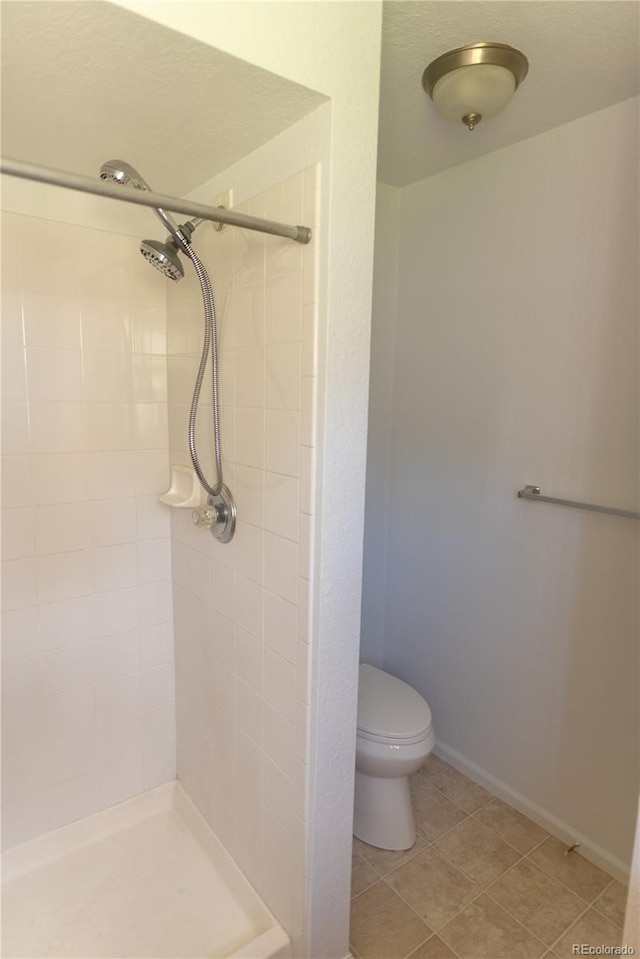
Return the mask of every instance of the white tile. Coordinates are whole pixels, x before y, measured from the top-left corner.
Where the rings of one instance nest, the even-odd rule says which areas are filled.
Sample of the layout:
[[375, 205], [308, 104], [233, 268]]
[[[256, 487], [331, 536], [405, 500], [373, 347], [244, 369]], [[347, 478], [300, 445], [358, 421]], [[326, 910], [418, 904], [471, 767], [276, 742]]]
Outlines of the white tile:
[[136, 629], [138, 625], [138, 588], [129, 588], [92, 596], [90, 602], [90, 613], [92, 634], [96, 637], [115, 635]]
[[287, 776], [273, 763], [266, 758], [264, 768], [264, 794], [265, 804], [285, 828], [289, 826], [295, 814], [295, 799], [294, 782]]
[[[266, 283], [265, 301], [266, 307], [266, 332], [268, 344], [279, 343], [302, 342], [302, 274], [300, 269], [293, 271], [287, 271], [281, 275], [268, 277]], [[276, 245], [282, 250], [284, 246], [295, 248], [296, 244], [284, 244], [277, 242], [271, 245], [274, 249], [272, 258], [267, 251], [268, 270], [270, 261], [272, 266], [276, 263], [282, 263], [283, 254], [275, 251]], [[299, 259], [302, 252], [298, 249], [294, 253]], [[301, 260], [297, 265], [301, 267]]]
[[172, 703], [168, 703], [145, 710], [143, 717], [143, 744], [145, 749], [161, 748], [167, 743], [176, 739], [175, 710]]
[[25, 402], [27, 398], [26, 381], [25, 350], [21, 347], [13, 347], [3, 346], [1, 353], [1, 393], [3, 401], [12, 401]]
[[82, 398], [82, 357], [79, 350], [58, 350], [29, 348], [26, 352], [27, 362], [28, 392], [30, 401], [71, 401], [80, 402]]
[[315, 461], [314, 450], [309, 447], [302, 446], [300, 452], [301, 456], [300, 461], [300, 493], [299, 497], [300, 511], [308, 515], [313, 515], [315, 511]]
[[20, 559], [2, 562], [2, 609], [7, 611], [36, 605], [36, 564], [34, 559]]
[[58, 504], [36, 507], [35, 512], [35, 550], [38, 555], [47, 555], [55, 553], [73, 551], [83, 549], [87, 546], [87, 513], [85, 503]]
[[92, 500], [127, 498], [134, 496], [137, 490], [136, 481], [136, 454], [132, 452], [112, 452], [106, 451], [86, 453], [84, 457], [87, 497]]
[[232, 621], [210, 607], [207, 611], [207, 615], [205, 623], [205, 644], [212, 654], [231, 669], [234, 669], [234, 625]]
[[166, 355], [167, 350], [166, 321], [166, 312], [164, 306], [135, 306], [133, 316], [133, 347], [135, 353]]
[[302, 408], [300, 426], [301, 427], [300, 438], [302, 445], [312, 447], [316, 445], [316, 381], [315, 377], [305, 377], [302, 378]]
[[309, 707], [299, 701], [296, 704], [295, 745], [295, 757], [303, 762], [308, 762], [309, 752]]
[[265, 403], [267, 409], [276, 409], [296, 411], [301, 409], [302, 352], [300, 343], [268, 343], [266, 349]]
[[258, 527], [264, 527], [264, 518], [265, 494], [264, 490], [265, 482], [265, 475], [263, 471], [237, 465], [235, 478], [234, 493], [239, 518], [243, 521]]
[[3, 711], [2, 734], [2, 751], [3, 757], [26, 751], [37, 750], [42, 746], [44, 729], [42, 703], [38, 701], [32, 701], [16, 707], [6, 707]]
[[243, 347], [236, 350], [235, 406], [243, 408], [264, 408], [265, 358], [264, 347], [260, 346], [253, 347]]
[[84, 404], [85, 416], [85, 442], [87, 451], [114, 451], [131, 449], [133, 444], [133, 407], [131, 403], [108, 402], [88, 402]]
[[68, 691], [81, 689], [89, 686], [97, 681], [97, 648], [95, 642], [91, 641], [77, 645], [61, 648], [42, 655], [42, 681], [43, 695], [50, 697], [58, 696]]
[[166, 403], [168, 395], [167, 390], [167, 360], [165, 356], [147, 355], [135, 355], [133, 359], [133, 385], [134, 397], [137, 402]]
[[97, 723], [102, 726], [107, 725], [120, 717], [139, 713], [142, 708], [140, 674], [130, 674], [100, 683], [95, 688], [95, 714]]
[[262, 587], [241, 576], [236, 576], [236, 601], [235, 620], [237, 624], [256, 638], [261, 639], [263, 635], [263, 601], [264, 595]]
[[233, 296], [230, 306], [229, 325], [233, 325], [235, 336], [235, 343], [237, 347], [259, 346], [265, 342], [265, 302], [264, 287], [262, 283], [237, 287], [233, 291]]
[[156, 494], [152, 496], [137, 496], [136, 501], [136, 510], [138, 539], [143, 540], [162, 539], [170, 536], [171, 508], [160, 502]]
[[3, 802], [20, 803], [27, 803], [35, 794], [41, 794], [46, 784], [46, 778], [43, 772], [39, 751], [35, 750], [2, 757], [2, 794]]
[[137, 538], [136, 513], [136, 501], [132, 498], [122, 498], [124, 499], [103, 500], [87, 503], [88, 535], [88, 545], [92, 547], [98, 547], [135, 542]]
[[234, 572], [218, 563], [212, 563], [210, 568], [211, 572], [211, 590], [212, 604], [215, 610], [227, 618], [234, 620], [235, 598], [236, 588]]
[[298, 541], [299, 483], [298, 479], [274, 473], [267, 473], [265, 481], [266, 487], [266, 517], [265, 526], [266, 530], [291, 540]]
[[7, 508], [15, 508], [33, 505], [34, 495], [30, 461], [29, 457], [8, 455], [3, 448], [2, 475], [2, 507]]
[[40, 659], [39, 655], [25, 657], [4, 663], [2, 671], [2, 702], [5, 707], [17, 706], [41, 696], [41, 678]]
[[263, 671], [263, 646], [261, 642], [239, 627], [235, 628], [235, 670], [237, 677], [253, 689], [259, 694], [262, 694]]
[[261, 799], [263, 783], [263, 771], [264, 759], [262, 751], [255, 742], [243, 733], [236, 730], [235, 744], [236, 766], [237, 773], [249, 789]]
[[49, 825], [51, 829], [56, 829], [100, 810], [100, 780], [98, 772], [94, 771], [51, 787], [48, 793]]
[[143, 403], [135, 402], [134, 407], [134, 434], [137, 449], [163, 449], [167, 447], [168, 441], [168, 418], [167, 407], [165, 403]]
[[2, 509], [2, 557], [4, 560], [23, 559], [34, 555], [34, 508], [21, 508], [17, 509]]
[[90, 295], [81, 298], [80, 306], [83, 350], [114, 351], [129, 353], [132, 347], [132, 311], [129, 302], [102, 298]]
[[302, 371], [303, 377], [315, 377], [317, 374], [317, 322], [316, 315], [317, 307], [313, 304], [306, 304], [303, 309], [302, 352]]
[[296, 628], [297, 624], [297, 609], [295, 605], [270, 592], [265, 592], [265, 642], [269, 648], [276, 652], [290, 663], [295, 663], [297, 636]]
[[297, 544], [267, 532], [266, 539], [265, 584], [267, 589], [293, 604], [297, 601], [298, 551]]
[[263, 730], [262, 707], [262, 699], [256, 692], [236, 677], [235, 686], [235, 717], [237, 728], [246, 735], [258, 745], [262, 744]]
[[140, 584], [171, 579], [171, 557], [170, 542], [168, 538], [152, 540], [138, 542], [138, 575]]
[[106, 808], [129, 799], [143, 792], [144, 788], [143, 766], [141, 757], [129, 756], [99, 770], [98, 769], [99, 799], [100, 808]]
[[199, 599], [208, 604], [211, 602], [211, 585], [210, 564], [207, 556], [194, 550], [190, 550], [189, 559], [189, 577], [188, 590]]
[[175, 688], [173, 668], [172, 664], [167, 664], [141, 672], [140, 677], [140, 684], [141, 706], [146, 709], [167, 704], [175, 700]]
[[264, 649], [264, 685], [263, 694], [265, 701], [275, 708], [293, 723], [295, 719], [296, 681], [296, 667], [268, 648]]
[[29, 347], [80, 350], [80, 318], [77, 298], [36, 293], [24, 293], [23, 298], [24, 320], [26, 344]]
[[76, 503], [85, 499], [85, 483], [84, 460], [82, 454], [62, 453], [35, 455], [30, 458], [30, 472], [33, 490], [32, 497], [34, 503], [43, 505], [58, 503]]
[[84, 421], [82, 404], [74, 402], [29, 402], [29, 426], [31, 451], [35, 453], [52, 453], [81, 452], [84, 447]]
[[312, 553], [313, 544], [312, 539], [312, 518], [305, 514], [300, 514], [298, 564], [298, 571], [300, 576], [307, 580], [311, 580], [312, 576], [312, 564], [313, 560]]
[[119, 635], [104, 637], [95, 641], [95, 682], [105, 682], [123, 676], [134, 673], [138, 670], [138, 633], [136, 629]]
[[170, 621], [172, 616], [171, 593], [171, 581], [165, 581], [142, 585], [138, 587], [139, 616], [139, 626], [144, 627]]
[[[43, 719], [46, 732], [45, 742], [63, 742], [80, 730], [85, 729], [95, 732], [96, 709], [95, 704], [95, 692], [93, 687], [63, 692], [63, 694], [47, 698], [42, 705]], [[59, 777], [56, 781], [62, 781]]]
[[300, 413], [276, 410], [267, 410], [265, 414], [265, 465], [267, 470], [291, 476], [299, 476], [300, 418]]
[[262, 469], [265, 461], [265, 411], [254, 409], [236, 409], [236, 461], [239, 465]]
[[1, 618], [2, 624], [1, 643], [2, 661], [5, 662], [22, 657], [32, 655], [40, 650], [40, 633], [37, 607], [33, 606], [24, 608], [4, 611]]
[[2, 256], [2, 276], [4, 288], [1, 292], [1, 308], [2, 322], [0, 326], [0, 337], [3, 348], [24, 348], [23, 311], [22, 297], [19, 291], [8, 288], [9, 273], [6, 262], [7, 246], [3, 243]]
[[299, 577], [298, 584], [298, 637], [308, 643], [310, 634], [310, 622], [311, 610], [310, 593], [311, 585], [309, 581]]
[[310, 705], [309, 685], [309, 661], [310, 646], [302, 640], [298, 641], [296, 668], [296, 695], [298, 700], [306, 705]]
[[144, 786], [146, 790], [151, 789], [166, 782], [172, 781], [176, 776], [176, 745], [174, 741], [165, 744], [160, 748], [145, 750], [144, 757]]
[[49, 823], [46, 799], [44, 793], [33, 795], [26, 801], [14, 802], [7, 801], [2, 803], [2, 846], [3, 850], [28, 841], [47, 831], [49, 827]]
[[287, 776], [293, 779], [295, 768], [295, 728], [293, 723], [266, 703], [263, 708], [263, 747], [265, 752]]
[[29, 430], [29, 422], [27, 412], [27, 404], [22, 401], [3, 401], [0, 418], [1, 424], [3, 451], [4, 455], [17, 456], [29, 452], [30, 443]]
[[137, 586], [138, 580], [137, 548], [135, 543], [88, 549], [86, 556], [86, 560], [89, 566], [91, 578], [92, 591], [97, 593]]
[[169, 488], [170, 482], [168, 455], [166, 450], [159, 451], [153, 450], [138, 451], [134, 453], [135, 459], [136, 490], [137, 496], [156, 496], [160, 493], [164, 493]]
[[239, 522], [236, 529], [235, 539], [236, 559], [236, 570], [238, 574], [258, 584], [262, 584], [264, 576], [264, 530], [254, 526]]
[[47, 604], [39, 605], [40, 629], [40, 642], [42, 650], [49, 650], [84, 642], [92, 637], [91, 611], [89, 597], [81, 597]]
[[155, 667], [170, 664], [173, 660], [173, 645], [172, 626], [169, 622], [142, 628], [138, 631], [138, 644], [139, 666], [141, 670], [151, 669]]
[[133, 400], [132, 360], [129, 354], [112, 351], [101, 350], [100, 352], [86, 351], [83, 357], [84, 391], [84, 399], [89, 402], [128, 402]]

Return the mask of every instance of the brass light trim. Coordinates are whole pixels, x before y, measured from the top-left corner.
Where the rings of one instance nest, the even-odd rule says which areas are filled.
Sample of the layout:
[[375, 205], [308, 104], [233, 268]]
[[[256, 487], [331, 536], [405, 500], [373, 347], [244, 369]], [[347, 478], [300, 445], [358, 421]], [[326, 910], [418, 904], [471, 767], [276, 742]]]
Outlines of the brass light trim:
[[528, 61], [526, 56], [519, 50], [507, 44], [481, 42], [460, 47], [445, 53], [434, 60], [427, 66], [423, 74], [422, 83], [423, 87], [432, 99], [435, 85], [445, 75], [459, 68], [479, 64], [488, 64], [503, 67], [510, 71], [515, 78], [516, 90], [526, 77], [528, 70]]

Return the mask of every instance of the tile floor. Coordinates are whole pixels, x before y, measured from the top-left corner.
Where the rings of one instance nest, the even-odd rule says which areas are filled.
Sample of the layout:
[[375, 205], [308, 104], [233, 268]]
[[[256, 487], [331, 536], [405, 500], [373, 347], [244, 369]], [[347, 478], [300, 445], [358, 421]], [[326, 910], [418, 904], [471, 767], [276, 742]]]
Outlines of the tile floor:
[[354, 838], [351, 919], [351, 954], [357, 959], [570, 959], [573, 943], [614, 946], [620, 944], [627, 888], [577, 853], [566, 854], [563, 843], [432, 754], [411, 783], [418, 835], [415, 846], [407, 852], [390, 852], [374, 848]]

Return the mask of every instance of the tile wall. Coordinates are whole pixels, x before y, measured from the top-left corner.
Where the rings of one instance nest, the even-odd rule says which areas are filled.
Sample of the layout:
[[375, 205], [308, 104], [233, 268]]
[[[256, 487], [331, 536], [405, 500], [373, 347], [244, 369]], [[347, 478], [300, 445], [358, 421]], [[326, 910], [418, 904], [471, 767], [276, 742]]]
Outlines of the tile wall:
[[[172, 525], [179, 779], [255, 887], [297, 943], [303, 941], [307, 768], [309, 633], [310, 557], [314, 504], [316, 282], [314, 247], [247, 231], [203, 225], [195, 235], [194, 247], [209, 269], [217, 296], [222, 376], [224, 473], [238, 505], [238, 533], [230, 545], [220, 545], [208, 531], [193, 527], [189, 510], [173, 510]], [[202, 313], [198, 285], [190, 268], [187, 277], [168, 291], [169, 424], [172, 463], [189, 463], [186, 441], [188, 409], [201, 340]], [[316, 168], [309, 168], [236, 208], [258, 216], [314, 226], [316, 218]], [[204, 390], [198, 432], [208, 475], [212, 475], [210, 380]]]
[[175, 734], [169, 510], [157, 502], [168, 478], [168, 444], [166, 366], [166, 283], [140, 258], [134, 238], [15, 214], [3, 215], [2, 290], [2, 699], [3, 846], [7, 847], [84, 816], [175, 777]]

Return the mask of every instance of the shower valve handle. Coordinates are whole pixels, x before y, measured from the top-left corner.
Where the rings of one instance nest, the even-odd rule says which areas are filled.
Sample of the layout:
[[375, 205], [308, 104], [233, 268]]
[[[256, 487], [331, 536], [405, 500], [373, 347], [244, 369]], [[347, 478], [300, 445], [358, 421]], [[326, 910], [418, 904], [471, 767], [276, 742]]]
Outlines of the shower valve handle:
[[211, 528], [220, 521], [217, 507], [213, 506], [201, 506], [192, 511], [192, 520], [195, 526], [201, 528]]

